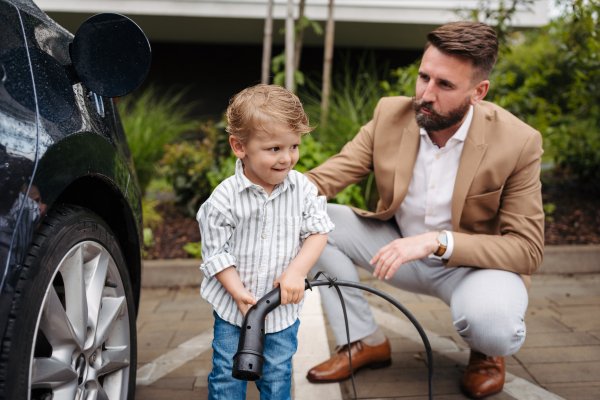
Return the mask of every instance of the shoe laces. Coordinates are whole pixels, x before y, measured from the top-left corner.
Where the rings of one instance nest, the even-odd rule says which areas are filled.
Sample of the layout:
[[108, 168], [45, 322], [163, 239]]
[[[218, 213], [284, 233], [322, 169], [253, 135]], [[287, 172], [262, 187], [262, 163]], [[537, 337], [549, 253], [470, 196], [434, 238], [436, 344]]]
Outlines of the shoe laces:
[[[352, 346], [356, 347], [359, 352], [362, 352], [364, 348], [364, 346], [361, 340], [358, 340], [358, 341], [350, 343], [350, 347], [352, 347]], [[345, 353], [348, 351], [348, 344], [341, 346], [337, 346], [337, 352], [338, 354]]]

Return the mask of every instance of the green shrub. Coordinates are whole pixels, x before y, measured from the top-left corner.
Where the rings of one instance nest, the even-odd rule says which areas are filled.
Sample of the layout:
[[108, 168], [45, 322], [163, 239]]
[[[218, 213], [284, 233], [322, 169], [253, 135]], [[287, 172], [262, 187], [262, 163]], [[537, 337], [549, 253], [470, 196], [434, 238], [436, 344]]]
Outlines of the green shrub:
[[193, 104], [184, 104], [182, 98], [185, 92], [168, 91], [164, 94], [160, 94], [154, 86], [150, 86], [139, 95], [131, 95], [121, 98], [117, 104], [131, 153], [142, 194], [144, 194], [149, 183], [156, 175], [158, 162], [163, 156], [165, 152], [164, 145], [178, 139], [182, 133], [196, 129], [199, 123], [187, 117]]
[[222, 182], [229, 177], [235, 174], [235, 169], [237, 158], [231, 151], [229, 157], [223, 158], [220, 164], [213, 164], [212, 168], [207, 173], [207, 178], [211, 186], [212, 191]]
[[192, 217], [196, 214], [200, 206], [211, 194], [211, 186], [209, 181], [206, 176], [207, 172], [211, 169], [213, 156], [212, 150], [209, 141], [195, 141], [193, 142], [185, 142], [165, 145], [166, 152], [161, 162], [162, 166], [161, 171], [172, 185], [175, 193], [175, 200], [176, 204], [183, 206], [186, 214]]
[[418, 76], [418, 71], [420, 64], [420, 60], [417, 61], [405, 67], [401, 67], [390, 71], [390, 76], [389, 81], [383, 81], [379, 83], [384, 91], [385, 96], [404, 96], [411, 97], [415, 95], [415, 89]]
[[304, 173], [320, 165], [330, 157], [336, 153], [326, 150], [324, 145], [320, 142], [316, 141], [312, 135], [303, 137], [299, 149], [299, 159], [294, 169], [302, 173]]
[[586, 183], [597, 183], [600, 178], [600, 125], [598, 120], [591, 118], [580, 120], [572, 119], [568, 123], [564, 123], [556, 128], [550, 128], [547, 130], [550, 142], [555, 152], [554, 157], [560, 167], [566, 172]]
[[235, 159], [229, 147], [228, 136], [224, 129], [223, 121], [216, 123], [209, 121], [198, 126], [201, 139], [192, 141], [183, 141], [179, 143], [165, 145], [165, 155], [159, 164], [161, 165], [160, 172], [172, 185], [176, 204], [183, 206], [187, 215], [194, 217], [202, 203], [206, 201], [216, 186], [223, 180], [235, 172]]
[[546, 216], [545, 219], [548, 222], [552, 222], [554, 221], [554, 217], [552, 215], [556, 209], [556, 205], [553, 203], [546, 203], [544, 204], [543, 205], [543, 209]]
[[[299, 154], [299, 160], [294, 169], [302, 173], [304, 173], [320, 165], [336, 153], [332, 151], [327, 151], [322, 143], [317, 141], [311, 136], [307, 136], [302, 139]], [[366, 203], [360, 186], [353, 184], [347, 187], [329, 201], [333, 203], [349, 205], [364, 209], [366, 209]]]
[[144, 247], [147, 248], [153, 247], [155, 244], [154, 236], [152, 231], [151, 228], [143, 228], [143, 237]]
[[150, 200], [144, 197], [142, 200], [142, 205], [143, 221], [144, 227], [153, 228], [158, 227], [162, 221], [161, 215], [157, 212], [156, 207], [160, 202], [156, 200]]
[[202, 257], [201, 254], [201, 242], [190, 242], [183, 247], [184, 252], [185, 251], [193, 257], [198, 259]]
[[537, 31], [526, 32], [501, 55], [490, 80], [492, 84], [487, 98], [502, 106], [541, 132], [544, 138], [545, 158], [551, 159], [564, 170], [583, 183], [600, 179], [600, 62], [599, 22], [600, 3], [576, 0], [567, 5], [562, 16], [552, 21], [550, 25]]

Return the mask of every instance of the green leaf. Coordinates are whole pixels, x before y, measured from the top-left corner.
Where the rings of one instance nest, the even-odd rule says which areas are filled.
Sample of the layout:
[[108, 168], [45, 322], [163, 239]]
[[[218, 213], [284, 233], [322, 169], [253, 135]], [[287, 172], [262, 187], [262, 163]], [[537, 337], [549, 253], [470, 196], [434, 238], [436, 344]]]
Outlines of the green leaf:
[[149, 228], [143, 228], [143, 235], [144, 247], [149, 248], [154, 246], [155, 244], [153, 233], [151, 229]]
[[545, 203], [547, 204], [543, 204], [543, 209], [545, 214], [548, 215], [552, 215], [556, 208], [556, 205], [552, 203]]
[[318, 22], [314, 21], [310, 21], [310, 25], [312, 28], [315, 34], [319, 35], [319, 36], [323, 35], [324, 31], [320, 24]]
[[283, 52], [278, 55], [272, 58], [271, 63], [271, 68], [273, 73], [276, 74], [283, 70], [284, 68], [286, 59], [285, 52]]
[[300, 86], [302, 86], [305, 84], [305, 80], [304, 75], [301, 71], [294, 71], [294, 73], [295, 83]]
[[273, 82], [273, 84], [281, 86], [285, 86], [285, 72], [280, 72], [276, 74], [275, 74]]
[[190, 242], [183, 247], [184, 252], [185, 251], [193, 257], [198, 259], [202, 257], [201, 252], [201, 242]]

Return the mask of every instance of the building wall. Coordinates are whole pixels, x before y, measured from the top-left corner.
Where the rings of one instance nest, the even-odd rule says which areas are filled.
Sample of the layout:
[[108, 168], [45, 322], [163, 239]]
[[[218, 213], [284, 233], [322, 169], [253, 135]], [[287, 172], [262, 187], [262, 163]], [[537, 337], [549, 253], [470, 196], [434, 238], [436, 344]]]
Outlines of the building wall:
[[[37, 4], [53, 18], [67, 29], [74, 31], [88, 17], [99, 12], [115, 12], [130, 16], [144, 29], [150, 40], [176, 42], [247, 44], [258, 44], [262, 43], [264, 22], [267, 10], [267, 0], [59, 0], [36, 0]], [[338, 46], [362, 47], [369, 46], [384, 48], [422, 48], [424, 34], [436, 26], [459, 19], [453, 9], [475, 7], [479, 0], [336, 0], [334, 14], [336, 22], [335, 41]], [[523, 11], [516, 14], [515, 25], [525, 27], [536, 27], [548, 23], [548, 0], [536, 0], [532, 13]], [[329, 0], [307, 0], [306, 15], [316, 21], [326, 21], [328, 13], [327, 6]], [[286, 0], [274, 0], [275, 33], [282, 27], [286, 14]], [[322, 45], [323, 38], [310, 33], [306, 37], [306, 45]], [[283, 35], [274, 35], [274, 43], [283, 44]]]

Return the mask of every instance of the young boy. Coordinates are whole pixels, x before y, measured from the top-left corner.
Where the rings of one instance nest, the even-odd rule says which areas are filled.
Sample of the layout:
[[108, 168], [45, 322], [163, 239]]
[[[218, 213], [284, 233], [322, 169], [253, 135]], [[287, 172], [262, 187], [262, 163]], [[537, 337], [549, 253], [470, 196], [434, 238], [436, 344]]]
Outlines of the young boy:
[[262, 378], [255, 382], [263, 399], [291, 399], [291, 359], [297, 348], [298, 315], [301, 309], [304, 291], [304, 278], [325, 247], [327, 234], [334, 228], [326, 213], [326, 200], [324, 196], [317, 196], [317, 188], [299, 172], [292, 170], [299, 157], [298, 149], [301, 136], [313, 130], [299, 100], [294, 94], [279, 86], [261, 84], [244, 90], [233, 97], [227, 111], [229, 141], [237, 160], [235, 175], [222, 182], [201, 207], [197, 216], [201, 231], [203, 263], [201, 269], [205, 276], [201, 289], [201, 296], [214, 306], [213, 368], [208, 378], [209, 399], [230, 400], [245, 399], [247, 382], [234, 379], [232, 375], [233, 357], [237, 350], [241, 325], [246, 311], [274, 287], [281, 287], [281, 304], [267, 316], [264, 349], [265, 360]]

